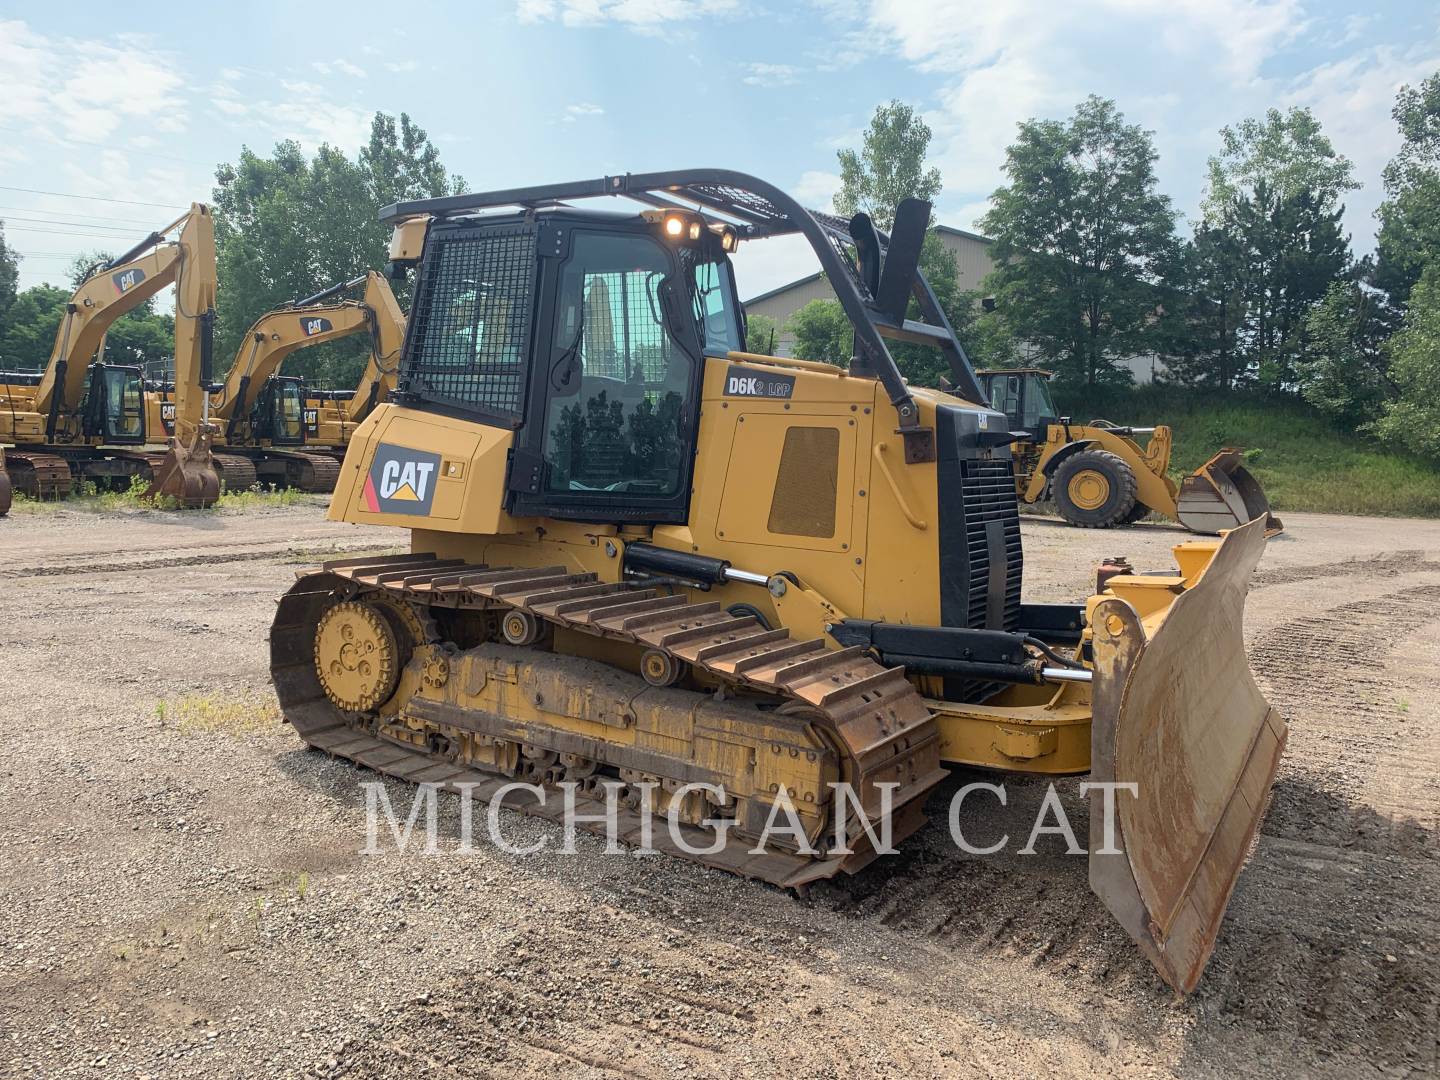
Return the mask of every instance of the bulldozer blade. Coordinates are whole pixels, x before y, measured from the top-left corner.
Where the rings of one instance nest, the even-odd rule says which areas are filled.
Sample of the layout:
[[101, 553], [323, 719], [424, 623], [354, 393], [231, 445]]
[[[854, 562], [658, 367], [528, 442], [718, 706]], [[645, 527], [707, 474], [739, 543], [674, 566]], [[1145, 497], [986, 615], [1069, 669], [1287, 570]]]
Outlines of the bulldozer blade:
[[1212, 952], [1225, 909], [1262, 820], [1288, 730], [1281, 716], [1263, 699], [1249, 667], [1243, 642], [1243, 609], [1250, 577], [1265, 547], [1264, 519], [1258, 518], [1227, 534], [1196, 583], [1175, 598], [1162, 622], [1147, 629], [1135, 609], [1119, 597], [1098, 603], [1092, 620], [1095, 675], [1093, 690], [1092, 781], [1134, 787], [1091, 790], [1090, 885], [1171, 987], [1183, 995], [1194, 988]]
[[168, 439], [168, 450], [159, 467], [153, 472], [151, 482], [144, 494], [146, 498], [165, 496], [174, 498], [181, 508], [194, 509], [209, 507], [216, 502], [220, 489], [220, 482], [211, 451], [211, 436], [202, 430], [188, 447], [179, 436]]
[[1177, 503], [1177, 518], [1184, 527], [1199, 534], [1218, 535], [1224, 530], [1233, 529], [1261, 517], [1265, 519], [1265, 535], [1271, 536], [1283, 531], [1283, 525], [1270, 511], [1269, 503], [1259, 483], [1244, 465], [1241, 450], [1226, 447], [1182, 481]]

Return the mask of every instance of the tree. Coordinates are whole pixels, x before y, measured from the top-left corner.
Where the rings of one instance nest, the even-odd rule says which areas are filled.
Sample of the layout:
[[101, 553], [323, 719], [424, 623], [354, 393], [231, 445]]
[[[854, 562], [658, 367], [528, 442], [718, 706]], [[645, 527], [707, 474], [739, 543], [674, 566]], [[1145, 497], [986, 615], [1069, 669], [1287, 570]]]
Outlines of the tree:
[[746, 317], [746, 338], [745, 347], [747, 351], [764, 355], [774, 355], [779, 328], [775, 319], [761, 314], [751, 314]]
[[4, 233], [4, 223], [0, 221], [0, 336], [3, 336], [7, 314], [17, 297], [18, 265], [19, 257], [7, 243]]
[[[849, 218], [859, 211], [867, 213], [881, 231], [890, 231], [897, 206], [908, 197], [933, 202], [943, 187], [939, 169], [925, 165], [932, 132], [912, 107], [894, 99], [876, 109], [863, 136], [860, 150], [842, 149], [837, 154], [841, 172], [841, 187], [832, 201], [835, 214]], [[962, 326], [969, 328], [978, 312], [978, 294], [960, 292], [956, 260], [933, 228], [927, 232], [919, 261], [920, 269], [958, 335]], [[950, 372], [943, 352], [928, 346], [890, 342], [888, 346], [902, 375], [914, 384], [935, 386]], [[821, 316], [818, 309], [807, 321], [807, 333], [813, 333], [806, 347], [844, 356], [839, 362], [848, 362], [852, 345], [850, 330], [841, 333], [836, 320], [844, 317], [837, 309]], [[912, 299], [906, 317], [919, 318], [918, 306]]]
[[[269, 159], [244, 148], [237, 163], [217, 168], [215, 194], [217, 251], [221, 281], [216, 347], [221, 371], [234, 355], [250, 322], [272, 308], [383, 265], [391, 231], [377, 219], [383, 205], [407, 199], [441, 196], [462, 189], [463, 179], [449, 177], [426, 133], [402, 113], [399, 120], [377, 112], [368, 143], [353, 161], [338, 149], [324, 144], [309, 161], [295, 141], [280, 142]], [[321, 383], [343, 388], [358, 380], [368, 344], [360, 337], [307, 349], [296, 359]]]
[[72, 294], [67, 290], [43, 284], [21, 291], [8, 311], [0, 338], [0, 353], [5, 359], [7, 367], [13, 365], [16, 370], [42, 370], [48, 362], [65, 306]]
[[1093, 385], [1128, 381], [1130, 375], [1117, 361], [1153, 350], [1159, 340], [1160, 271], [1174, 256], [1174, 212], [1167, 197], [1158, 193], [1154, 167], [1157, 157], [1150, 132], [1126, 123], [1113, 102], [1092, 95], [1079, 105], [1068, 122], [1029, 120], [1021, 123], [1017, 140], [1008, 148], [1005, 171], [1010, 183], [998, 189], [980, 226], [996, 241], [991, 255], [997, 266], [985, 283], [996, 298], [997, 312], [1014, 339], [1027, 341], [1044, 363], [1054, 366], [1064, 381]]
[[834, 299], [819, 299], [811, 301], [792, 314], [785, 324], [785, 330], [793, 336], [792, 354], [795, 358], [828, 362], [840, 365], [848, 364], [853, 352], [853, 328], [839, 301]]
[[1391, 375], [1397, 387], [1396, 397], [1386, 404], [1382, 415], [1370, 429], [1384, 441], [1403, 451], [1419, 453], [1440, 461], [1440, 263], [1431, 263], [1413, 288], [1402, 327], [1387, 343]]
[[1301, 395], [1307, 402], [1354, 428], [1375, 416], [1397, 389], [1389, 372], [1389, 355], [1385, 345], [1388, 328], [1381, 311], [1381, 298], [1358, 282], [1337, 282], [1331, 285], [1324, 298], [1308, 315], [1306, 353], [1297, 366]]
[[892, 225], [895, 210], [901, 201], [911, 197], [933, 202], [941, 188], [941, 176], [937, 168], [924, 166], [932, 131], [911, 107], [897, 100], [877, 108], [863, 137], [861, 150], [843, 149], [837, 153], [841, 171], [841, 187], [833, 199], [834, 211], [848, 218], [858, 211], [866, 211], [880, 230], [888, 232]]
[[1353, 179], [1353, 167], [1349, 160], [1336, 152], [1312, 113], [1306, 108], [1292, 107], [1287, 114], [1271, 108], [1263, 120], [1249, 118], [1220, 131], [1222, 151], [1208, 160], [1208, 184], [1201, 208], [1212, 223], [1223, 219], [1236, 200], [1263, 182], [1277, 200], [1283, 202], [1308, 193], [1320, 207], [1332, 208], [1346, 192], [1362, 186]]
[[1402, 148], [1384, 170], [1386, 197], [1377, 212], [1381, 224], [1378, 236], [1375, 284], [1389, 294], [1393, 304], [1405, 305], [1411, 290], [1427, 266], [1440, 260], [1440, 72], [1425, 80], [1419, 88], [1402, 87], [1392, 113], [1403, 138]]
[[1271, 109], [1262, 120], [1251, 118], [1221, 130], [1222, 152], [1211, 158], [1202, 219], [1187, 251], [1189, 307], [1198, 343], [1173, 366], [1182, 379], [1223, 388], [1255, 382], [1270, 389], [1299, 391], [1299, 369], [1308, 350], [1308, 316], [1351, 265], [1348, 239], [1341, 230], [1342, 194], [1357, 187], [1351, 162], [1336, 152], [1310, 111], [1294, 107], [1286, 115]]

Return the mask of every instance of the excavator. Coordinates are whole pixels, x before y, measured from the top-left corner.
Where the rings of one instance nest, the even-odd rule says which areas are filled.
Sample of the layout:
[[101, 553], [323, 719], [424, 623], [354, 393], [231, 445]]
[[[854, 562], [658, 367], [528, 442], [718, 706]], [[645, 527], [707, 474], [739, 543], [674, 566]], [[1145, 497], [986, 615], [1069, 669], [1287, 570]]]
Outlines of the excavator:
[[[1265, 548], [1264, 519], [1174, 546], [1175, 568], [1077, 577], [1073, 604], [1026, 601], [1010, 424], [989, 400], [918, 264], [931, 206], [905, 199], [887, 236], [863, 212], [847, 220], [811, 211], [765, 180], [729, 170], [694, 169], [622, 175], [393, 204], [381, 216], [406, 234], [417, 280], [394, 393], [372, 410], [350, 442], [328, 514], [331, 520], [410, 529], [410, 554], [337, 558], [301, 575], [279, 600], [269, 637], [272, 678], [286, 720], [307, 745], [391, 776], [559, 819], [570, 802], [576, 828], [613, 807], [621, 838], [789, 890], [862, 869], [923, 826], [927, 799], [952, 765], [1050, 777], [1090, 774], [1089, 884], [1170, 986], [1186, 993], [1197, 984], [1261, 820], [1288, 729], [1253, 681], [1241, 626], [1249, 578]], [[844, 366], [748, 353], [731, 258], [738, 244], [788, 234], [808, 240], [854, 331], [855, 356]], [[953, 393], [908, 386], [889, 347], [897, 341], [937, 348], [949, 364]]]
[[[1168, 475], [1173, 431], [1164, 425], [1147, 428], [1123, 426], [1100, 420], [1078, 425], [1056, 409], [1048, 385], [1054, 373], [1038, 368], [978, 370], [986, 401], [1005, 414], [1013, 435], [1018, 498], [1030, 505], [1052, 496], [1063, 520], [1080, 527], [1107, 528], [1136, 522], [1155, 512], [1198, 534], [1215, 535], [1259, 517], [1265, 519], [1267, 536], [1283, 531], [1257, 479], [1244, 467], [1242, 451], [1231, 446], [1221, 450], [1178, 484]], [[1138, 435], [1147, 439], [1144, 448], [1135, 440]]]
[[177, 431], [166, 454], [144, 448], [154, 433], [148, 430], [142, 371], [137, 367], [104, 362], [105, 333], [117, 318], [173, 283], [176, 293], [175, 344], [177, 401], [187, 406], [206, 400], [212, 350], [216, 280], [213, 223], [209, 207], [195, 202], [188, 212], [114, 259], [93, 267], [66, 305], [47, 367], [41, 374], [0, 373], [0, 444], [12, 444], [4, 458], [5, 486], [39, 498], [62, 497], [70, 492], [74, 478], [106, 480], [143, 476], [187, 508], [210, 505], [219, 493], [204, 418]]
[[[224, 487], [243, 490], [258, 482], [316, 492], [333, 491], [340, 460], [325, 448], [342, 447], [374, 403], [393, 385], [394, 363], [404, 331], [404, 319], [386, 278], [372, 271], [265, 313], [247, 331], [223, 385], [205, 403], [191, 398], [189, 422], [192, 427], [200, 422], [199, 409], [209, 408], [209, 421], [218, 427], [213, 444], [225, 452]], [[284, 361], [298, 349], [366, 332], [371, 340], [370, 360], [354, 392], [320, 391], [311, 399], [300, 377], [279, 374]], [[151, 406], [168, 430], [185, 415], [163, 387], [152, 397]], [[362, 297], [358, 299], [339, 298], [363, 285]]]

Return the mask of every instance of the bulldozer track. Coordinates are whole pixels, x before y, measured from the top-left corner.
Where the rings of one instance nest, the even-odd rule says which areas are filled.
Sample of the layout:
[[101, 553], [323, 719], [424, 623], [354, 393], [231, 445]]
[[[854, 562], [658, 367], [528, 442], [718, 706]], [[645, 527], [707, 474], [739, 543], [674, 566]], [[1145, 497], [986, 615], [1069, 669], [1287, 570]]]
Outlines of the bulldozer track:
[[[469, 784], [482, 800], [493, 796], [512, 778], [474, 768], [371, 733], [361, 717], [343, 712], [328, 699], [315, 674], [313, 643], [318, 617], [341, 597], [380, 593], [425, 610], [444, 608], [524, 613], [552, 627], [599, 636], [660, 653], [702, 671], [730, 690], [764, 697], [803, 710], [805, 720], [823, 730], [842, 759], [841, 779], [848, 781], [869, 810], [876, 784], [897, 783], [892, 802], [893, 841], [898, 842], [921, 825], [925, 794], [946, 775], [940, 765], [938, 731], [929, 710], [901, 669], [886, 669], [857, 648], [831, 650], [822, 639], [795, 641], [786, 629], [767, 630], [756, 618], [730, 615], [719, 602], [695, 603], [642, 580], [604, 583], [595, 573], [571, 573], [562, 567], [496, 567], [420, 554], [335, 560], [302, 577], [281, 599], [270, 637], [272, 675], [283, 714], [308, 745], [398, 778], [461, 792]], [[854, 872], [873, 859], [874, 851], [810, 856], [777, 850], [749, 851], [750, 841], [732, 839], [716, 854], [694, 855], [673, 842], [664, 828], [655, 828], [651, 839], [657, 850], [743, 876], [797, 889], [844, 870]], [[539, 805], [515, 804], [515, 808], [559, 820], [562, 812], [555, 799]], [[628, 840], [639, 831], [639, 815], [621, 810], [621, 836]], [[692, 846], [706, 846], [715, 839], [711, 831], [693, 828]]]
[[12, 481], [14, 490], [30, 498], [43, 499], [63, 499], [71, 493], [73, 482], [70, 466], [65, 458], [58, 455], [18, 448], [6, 450], [6, 466]]

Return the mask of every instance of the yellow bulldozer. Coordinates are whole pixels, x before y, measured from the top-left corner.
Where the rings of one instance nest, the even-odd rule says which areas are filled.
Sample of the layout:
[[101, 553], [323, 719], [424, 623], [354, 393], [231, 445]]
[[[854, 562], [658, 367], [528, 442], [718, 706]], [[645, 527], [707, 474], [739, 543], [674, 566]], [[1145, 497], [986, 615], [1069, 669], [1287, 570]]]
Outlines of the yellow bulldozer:
[[[1268, 536], [1283, 530], [1256, 478], [1244, 467], [1242, 451], [1234, 447], [1222, 449], [1177, 485], [1168, 473], [1173, 434], [1167, 425], [1145, 428], [1116, 425], [1100, 419], [1080, 425], [1059, 414], [1048, 388], [1053, 372], [1028, 368], [978, 370], [985, 401], [1005, 416], [1012, 433], [1018, 497], [1029, 505], [1051, 497], [1065, 521], [1080, 527], [1106, 528], [1133, 523], [1154, 512], [1178, 522], [1194, 533], [1214, 535], [1263, 517]], [[1136, 437], [1148, 440], [1142, 448]]]
[[[696, 168], [402, 202], [382, 217], [424, 238], [411, 255], [417, 281], [394, 395], [371, 412], [351, 441], [328, 514], [332, 520], [409, 529], [411, 554], [337, 559], [301, 575], [280, 599], [270, 634], [271, 675], [286, 719], [308, 745], [390, 775], [556, 817], [567, 800], [593, 824], [613, 809], [624, 839], [788, 889], [860, 869], [916, 831], [947, 765], [1051, 776], [1090, 773], [1090, 884], [1170, 985], [1187, 992], [1199, 977], [1262, 816], [1287, 730], [1257, 689], [1245, 656], [1241, 617], [1250, 574], [1265, 549], [1264, 520], [1176, 546], [1173, 571], [1075, 576], [1076, 603], [1031, 603], [1022, 596], [1023, 556], [1008, 419], [992, 407], [917, 263], [931, 208], [920, 199], [902, 202], [888, 237], [862, 213], [848, 221], [807, 210], [777, 187], [739, 172]], [[857, 351], [848, 367], [748, 353], [730, 256], [738, 243], [787, 234], [808, 240], [854, 329]], [[939, 348], [950, 364], [954, 394], [907, 386], [888, 347], [896, 340]], [[646, 838], [647, 813], [669, 821]]]

